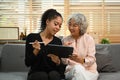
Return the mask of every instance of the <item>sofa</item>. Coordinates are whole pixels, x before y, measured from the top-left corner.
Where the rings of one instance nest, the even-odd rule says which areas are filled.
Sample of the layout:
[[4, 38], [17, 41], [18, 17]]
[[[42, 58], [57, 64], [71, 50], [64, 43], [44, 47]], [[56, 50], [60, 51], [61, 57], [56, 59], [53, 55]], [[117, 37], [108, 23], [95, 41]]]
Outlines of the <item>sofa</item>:
[[120, 60], [119, 62], [120, 56], [120, 44], [97, 44], [96, 47], [96, 57], [97, 67], [99, 72], [99, 76], [98, 80], [120, 80]]
[[23, 44], [4, 44], [2, 48], [0, 60], [0, 80], [27, 80], [27, 76], [28, 68], [25, 66], [24, 61], [25, 56], [24, 58], [25, 52], [25, 45]]
[[[4, 44], [2, 48], [0, 59], [0, 80], [27, 80], [27, 76], [28, 70], [29, 68], [26, 67], [24, 63], [25, 48], [25, 44]], [[98, 67], [99, 72], [99, 76], [98, 80], [120, 80], [120, 61], [119, 63], [120, 55], [120, 44], [96, 44], [96, 59]]]

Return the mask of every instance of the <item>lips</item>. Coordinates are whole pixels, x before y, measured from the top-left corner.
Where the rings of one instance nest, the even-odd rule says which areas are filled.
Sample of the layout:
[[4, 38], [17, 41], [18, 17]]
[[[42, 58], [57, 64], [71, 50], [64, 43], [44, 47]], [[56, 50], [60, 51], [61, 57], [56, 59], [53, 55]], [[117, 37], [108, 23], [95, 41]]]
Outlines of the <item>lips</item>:
[[58, 31], [59, 30], [57, 30], [52, 31], [54, 32], [55, 35]]
[[72, 33], [76, 32], [74, 30], [70, 30], [71, 34]]
[[57, 32], [61, 29], [56, 29], [53, 31]]

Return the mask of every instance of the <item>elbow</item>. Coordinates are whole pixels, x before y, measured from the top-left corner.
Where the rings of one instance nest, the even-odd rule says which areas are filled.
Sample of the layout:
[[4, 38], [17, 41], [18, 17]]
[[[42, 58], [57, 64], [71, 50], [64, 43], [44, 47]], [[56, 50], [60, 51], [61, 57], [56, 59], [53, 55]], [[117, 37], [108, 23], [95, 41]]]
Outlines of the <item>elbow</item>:
[[30, 65], [30, 63], [26, 60], [25, 59], [25, 64], [28, 68]]

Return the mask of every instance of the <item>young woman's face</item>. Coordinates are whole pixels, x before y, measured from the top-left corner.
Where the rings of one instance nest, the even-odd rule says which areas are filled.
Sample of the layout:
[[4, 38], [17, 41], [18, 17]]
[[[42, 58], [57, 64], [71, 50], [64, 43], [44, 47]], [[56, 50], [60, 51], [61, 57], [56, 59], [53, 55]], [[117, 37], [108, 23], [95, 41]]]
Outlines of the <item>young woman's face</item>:
[[80, 34], [80, 26], [79, 28], [78, 24], [76, 24], [74, 19], [71, 19], [68, 24], [68, 27], [70, 32], [72, 36], [79, 36]]
[[53, 35], [54, 35], [60, 30], [62, 23], [63, 20], [62, 19], [60, 16], [56, 17], [55, 19], [49, 20], [46, 21], [47, 27], [46, 27], [49, 33]]

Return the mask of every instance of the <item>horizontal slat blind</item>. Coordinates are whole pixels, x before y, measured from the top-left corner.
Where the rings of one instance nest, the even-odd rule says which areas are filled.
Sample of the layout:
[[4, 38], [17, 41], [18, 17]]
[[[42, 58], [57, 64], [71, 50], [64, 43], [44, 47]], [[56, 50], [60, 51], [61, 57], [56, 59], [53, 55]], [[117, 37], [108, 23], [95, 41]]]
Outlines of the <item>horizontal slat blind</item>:
[[[40, 28], [40, 20], [41, 16], [45, 10], [49, 9], [50, 8], [54, 8], [58, 10], [62, 15], [64, 18], [64, 0], [0, 0], [0, 27], [19, 27], [19, 33], [21, 32], [25, 32], [26, 29], [26, 34], [28, 34], [32, 32], [39, 32]], [[64, 35], [63, 30], [64, 32], [64, 27], [62, 27], [61, 31], [56, 35], [60, 35], [59, 34], [63, 36], [64, 36]], [[61, 34], [62, 32], [63, 34]]]
[[40, 1], [32, 0], [1, 0], [0, 3], [1, 4], [0, 7], [0, 27], [19, 27], [19, 32], [25, 32], [26, 29], [26, 33], [29, 34], [31, 32], [35, 32], [37, 29], [38, 28], [41, 14], [41, 1], [39, 0]]
[[86, 18], [87, 16], [89, 26], [87, 32], [91, 35], [92, 35], [96, 42], [97, 43], [99, 43], [100, 42], [102, 38], [109, 38], [111, 43], [120, 43], [120, 26], [119, 28], [120, 24], [120, 1], [118, 0], [91, 0], [92, 1], [88, 0], [80, 0], [74, 1], [76, 0], [70, 0], [70, 14], [73, 13], [79, 12], [85, 14]]
[[103, 38], [109, 38], [112, 43], [120, 43], [120, 4], [120, 0], [0, 0], [0, 27], [19, 27], [19, 35], [21, 31], [22, 32], [25, 32], [26, 29], [26, 34], [28, 34], [32, 32], [38, 32], [40, 28], [40, 20], [42, 13], [46, 10], [50, 8], [54, 8], [61, 13], [64, 19], [64, 21], [61, 30], [55, 35], [61, 36], [65, 36], [69, 35], [69, 31], [68, 31], [66, 22], [68, 17], [70, 14], [79, 12], [84, 14], [87, 18], [89, 26], [87, 32], [88, 33], [93, 36], [97, 44]]

